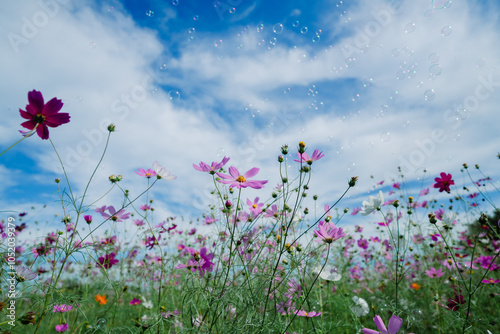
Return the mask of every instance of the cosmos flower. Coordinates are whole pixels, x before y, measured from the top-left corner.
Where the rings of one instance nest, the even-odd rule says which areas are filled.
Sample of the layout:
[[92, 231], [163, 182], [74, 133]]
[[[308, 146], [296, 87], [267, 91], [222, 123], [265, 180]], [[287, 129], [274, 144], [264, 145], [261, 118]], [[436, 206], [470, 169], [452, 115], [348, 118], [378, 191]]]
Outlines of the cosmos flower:
[[100, 305], [104, 305], [107, 304], [108, 300], [105, 295], [102, 295], [96, 294], [95, 299], [95, 301], [99, 303]]
[[384, 323], [381, 317], [377, 315], [373, 318], [373, 320], [379, 331], [374, 330], [366, 328], [362, 329], [363, 334], [396, 334], [399, 330], [400, 329], [402, 324], [402, 320], [400, 317], [393, 315], [391, 317], [388, 325], [389, 329], [386, 328]]
[[37, 276], [37, 274], [30, 269], [26, 267], [22, 266], [18, 266], [15, 271], [17, 276], [17, 280], [21, 282], [28, 281], [35, 279]]
[[295, 311], [295, 313], [297, 316], [310, 317], [316, 317], [321, 315], [321, 312], [311, 311], [312, 312], [307, 312], [303, 310], [299, 310], [301, 311]]
[[362, 298], [360, 298], [356, 296], [355, 295], [352, 299], [354, 303], [354, 306], [351, 306], [351, 311], [358, 317], [367, 315], [369, 312], [369, 306], [367, 302]]
[[156, 172], [154, 170], [150, 169], [145, 170], [142, 168], [139, 169], [139, 170], [135, 172], [138, 175], [143, 177], [150, 178], [154, 176], [156, 176]]
[[21, 117], [28, 120], [20, 125], [30, 130], [35, 129], [40, 138], [45, 140], [49, 138], [49, 132], [48, 127], [57, 127], [70, 121], [70, 117], [68, 113], [59, 113], [63, 105], [62, 101], [56, 98], [52, 99], [46, 103], [44, 103], [44, 99], [41, 92], [34, 90], [28, 93], [28, 105], [26, 105], [26, 111], [19, 109]]
[[109, 214], [104, 211], [99, 211], [101, 214], [105, 219], [109, 219], [113, 221], [120, 222], [130, 217], [130, 213], [127, 213], [122, 209], [117, 212], [115, 208], [112, 206], [110, 206], [106, 208], [108, 210]]
[[319, 152], [319, 150], [315, 150], [312, 155], [311, 157], [305, 152], [302, 153], [298, 152], [297, 153], [297, 157], [300, 159], [294, 159], [294, 161], [303, 163], [307, 163], [308, 165], [312, 165], [313, 162], [318, 160], [325, 156], [324, 155], [323, 152]]
[[444, 273], [440, 267], [437, 271], [434, 267], [429, 268], [431, 269], [425, 271], [425, 274], [429, 277], [434, 278], [438, 278], [444, 275]]
[[68, 330], [68, 324], [66, 323], [58, 325], [55, 326], [55, 330], [58, 332], [66, 332], [64, 331]]
[[237, 188], [239, 189], [249, 187], [255, 189], [261, 189], [268, 182], [267, 180], [263, 181], [255, 180], [246, 180], [254, 176], [258, 173], [260, 169], [256, 167], [251, 169], [242, 175], [240, 173], [236, 167], [232, 166], [233, 167], [229, 167], [229, 175], [224, 174], [220, 173], [215, 173], [222, 179], [217, 181], [224, 184], [230, 184], [230, 187]]
[[101, 268], [101, 266], [105, 268], [105, 269], [109, 269], [120, 261], [115, 258], [116, 256], [117, 255], [113, 252], [109, 254], [107, 254], [103, 257], [99, 257], [98, 260], [98, 264], [97, 262], [96, 267]]
[[369, 196], [368, 200], [363, 201], [362, 206], [363, 204], [363, 207], [360, 212], [361, 215], [365, 216], [373, 212], [379, 208], [381, 208], [380, 207], [384, 201], [384, 197], [382, 191], [378, 192], [377, 197], [371, 196]]
[[136, 298], [134, 298], [129, 302], [131, 306], [132, 305], [138, 305], [142, 303], [142, 301]]
[[202, 172], [207, 172], [211, 174], [215, 174], [215, 172], [223, 167], [230, 159], [229, 157], [224, 157], [221, 162], [217, 163], [218, 162], [212, 162], [210, 166], [206, 163], [202, 162], [198, 165], [193, 164], [194, 169], [195, 169]]
[[454, 185], [455, 184], [453, 180], [452, 181], [452, 176], [453, 175], [442, 172], [443, 173], [440, 173], [441, 178], [435, 178], [436, 183], [432, 186], [435, 188], [439, 188], [439, 192], [441, 192], [445, 191], [450, 194], [450, 185]]
[[[342, 229], [343, 228], [337, 228], [334, 223], [328, 222], [328, 223], [321, 221], [318, 225], [318, 229], [314, 230], [314, 234], [322, 241], [326, 243], [330, 244], [334, 241], [340, 239], [340, 238], [345, 236], [345, 234]], [[319, 240], [314, 240], [317, 241]]]
[[155, 161], [153, 165], [153, 168], [155, 172], [158, 179], [162, 179], [161, 178], [168, 180], [173, 180], [177, 178], [178, 177], [170, 173], [171, 172], [167, 170], [156, 161]]

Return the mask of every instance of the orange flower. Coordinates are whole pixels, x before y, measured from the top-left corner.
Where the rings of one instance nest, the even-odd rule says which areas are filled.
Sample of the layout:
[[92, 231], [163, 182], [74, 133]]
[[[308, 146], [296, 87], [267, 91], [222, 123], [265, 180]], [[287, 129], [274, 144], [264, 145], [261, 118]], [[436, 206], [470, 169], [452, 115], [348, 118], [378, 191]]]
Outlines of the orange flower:
[[411, 288], [415, 290], [418, 290], [422, 287], [418, 284], [416, 283], [412, 283], [414, 284], [411, 284]]
[[108, 300], [107, 300], [106, 296], [102, 296], [98, 294], [95, 297], [95, 301], [99, 303], [101, 305], [106, 305]]

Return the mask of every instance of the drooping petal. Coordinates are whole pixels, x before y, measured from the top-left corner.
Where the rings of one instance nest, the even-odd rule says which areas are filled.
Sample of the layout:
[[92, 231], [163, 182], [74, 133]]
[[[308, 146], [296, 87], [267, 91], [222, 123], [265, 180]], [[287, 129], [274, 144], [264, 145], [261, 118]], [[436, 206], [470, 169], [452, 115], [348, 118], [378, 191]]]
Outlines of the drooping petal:
[[36, 131], [37, 131], [37, 133], [41, 138], [45, 140], [49, 138], [49, 132], [48, 127], [44, 124], [39, 124]]
[[389, 328], [388, 333], [391, 334], [396, 334], [399, 330], [402, 324], [402, 320], [400, 317], [393, 315], [392, 315], [389, 321], [388, 326]]
[[374, 322], [379, 331], [383, 333], [381, 334], [388, 334], [387, 330], [383, 321], [381, 317], [377, 315], [373, 318], [373, 320]]

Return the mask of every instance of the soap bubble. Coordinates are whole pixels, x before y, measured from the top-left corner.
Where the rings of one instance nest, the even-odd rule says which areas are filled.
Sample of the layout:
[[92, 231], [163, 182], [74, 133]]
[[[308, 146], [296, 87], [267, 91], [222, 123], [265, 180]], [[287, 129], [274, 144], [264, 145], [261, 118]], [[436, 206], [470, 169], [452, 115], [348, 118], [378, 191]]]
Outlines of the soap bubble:
[[150, 17], [153, 17], [154, 15], [154, 11], [150, 10], [148, 10], [147, 12], [146, 10], [146, 15]]
[[169, 94], [169, 99], [172, 101], [178, 101], [180, 98], [180, 92], [176, 90], [171, 90], [170, 92], [169, 90], [168, 96]]
[[452, 32], [452, 27], [450, 26], [446, 26], [442, 28], [441, 33], [442, 36], [449, 36]]
[[424, 100], [427, 101], [431, 101], [435, 99], [435, 91], [433, 89], [429, 89], [424, 92]]
[[279, 23], [278, 23], [273, 26], [273, 32], [277, 34], [281, 34], [283, 31], [283, 24]]
[[308, 32], [308, 28], [305, 26], [303, 27], [302, 27], [300, 31], [302, 34], [306, 34]]

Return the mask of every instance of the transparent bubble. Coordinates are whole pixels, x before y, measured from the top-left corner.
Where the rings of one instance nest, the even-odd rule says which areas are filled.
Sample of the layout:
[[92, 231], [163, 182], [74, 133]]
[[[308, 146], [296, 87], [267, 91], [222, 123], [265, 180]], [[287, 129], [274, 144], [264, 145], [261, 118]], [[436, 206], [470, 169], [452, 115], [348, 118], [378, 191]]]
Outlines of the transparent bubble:
[[92, 49], [95, 49], [96, 47], [96, 43], [92, 41], [89, 43], [89, 47]]
[[424, 84], [424, 82], [423, 81], [419, 81], [421, 82], [417, 83], [416, 87], [419, 88], [423, 86]]
[[433, 0], [432, 3], [432, 7], [435, 9], [443, 9], [449, 7], [451, 4], [451, 0]]
[[410, 125], [410, 121], [409, 120], [405, 120], [407, 121], [403, 122], [403, 127], [405, 128], [409, 126]]
[[433, 53], [428, 56], [428, 60], [432, 63], [437, 63], [439, 60], [439, 55], [437, 53]]
[[188, 32], [191, 34], [195, 33], [195, 29], [196, 28], [192, 27], [190, 28], [189, 28]]
[[97, 320], [96, 325], [97, 328], [104, 328], [106, 325], [106, 320], [102, 318], [101, 318]]
[[391, 134], [389, 132], [385, 132], [380, 135], [380, 141], [383, 142], [387, 142], [391, 140]]
[[286, 94], [290, 93], [290, 88], [285, 88], [284, 90], [283, 88], [283, 93]]
[[217, 47], [222, 46], [223, 42], [222, 40], [217, 40], [219, 41], [214, 41], [214, 46]]
[[274, 47], [276, 45], [277, 39], [275, 38], [271, 38], [269, 41], [269, 43], [270, 47]]
[[427, 10], [424, 14], [424, 19], [429, 20], [431, 20], [433, 17], [435, 13], [433, 10]]
[[148, 10], [147, 12], [146, 10], [146, 15], [150, 17], [153, 17], [154, 15], [154, 11], [150, 10]]
[[413, 22], [409, 22], [411, 23], [406, 24], [404, 28], [404, 32], [408, 34], [411, 33], [415, 31], [416, 24]]
[[453, 141], [455, 141], [455, 142], [460, 140], [461, 139], [461, 135], [460, 134], [456, 134], [455, 136], [454, 134]]
[[401, 80], [405, 78], [406, 78], [406, 72], [401, 70], [396, 73], [396, 78], [397, 80]]
[[364, 87], [368, 87], [372, 86], [373, 82], [373, 78], [368, 78], [363, 80], [363, 85]]
[[351, 67], [355, 66], [356, 62], [356, 58], [352, 57], [351, 58], [347, 58], [345, 61], [346, 67]]
[[316, 35], [312, 38], [312, 42], [319, 42], [320, 40], [320, 36], [319, 35]]
[[273, 32], [276, 34], [280, 34], [282, 33], [284, 28], [283, 25], [284, 24], [278, 23], [273, 26]]
[[167, 67], [167, 65], [166, 64], [162, 64], [161, 66], [160, 64], [160, 70], [162, 71], [166, 71]]
[[441, 74], [442, 70], [441, 65], [439, 64], [434, 64], [430, 66], [429, 71], [430, 75], [433, 76], [437, 76]]
[[111, 12], [115, 9], [113, 8], [115, 7], [112, 6], [108, 7], [107, 11], [110, 12]]
[[450, 26], [446, 26], [441, 29], [441, 35], [444, 36], [449, 36], [452, 32], [452, 27]]
[[168, 96], [169, 94], [169, 99], [172, 101], [176, 101], [180, 100], [180, 92], [176, 90], [171, 90], [170, 92], [169, 90]]
[[179, 4], [179, 0], [172, 0], [172, 5], [177, 6]]
[[353, 161], [352, 163], [350, 163], [347, 169], [347, 171], [355, 171], [356, 169], [356, 165]]
[[480, 58], [476, 59], [474, 63], [477, 68], [481, 68], [485, 66], [486, 60], [485, 58]]
[[83, 98], [81, 96], [77, 96], [75, 100], [76, 102], [80, 102]]
[[232, 7], [234, 8], [230, 8], [229, 12], [230, 14], [234, 14], [236, 10], [236, 8]]
[[400, 54], [400, 50], [398, 48], [394, 48], [391, 52], [391, 55], [394, 57], [398, 57]]
[[194, 21], [198, 21], [199, 19], [199, 15], [194, 15], [193, 18]]
[[433, 89], [429, 89], [424, 92], [424, 100], [427, 101], [431, 101], [435, 99], [435, 91]]
[[300, 23], [298, 22], [300, 21], [294, 21], [292, 24], [293, 27], [298, 27]]
[[305, 26], [301, 28], [300, 31], [302, 34], [306, 34], [308, 32], [308, 28]]
[[262, 32], [264, 28], [264, 25], [262, 24], [258, 24], [256, 30], [257, 28], [257, 32]]

